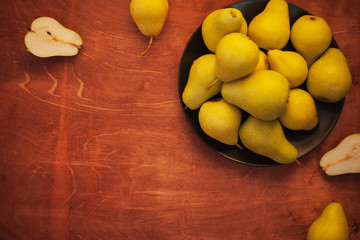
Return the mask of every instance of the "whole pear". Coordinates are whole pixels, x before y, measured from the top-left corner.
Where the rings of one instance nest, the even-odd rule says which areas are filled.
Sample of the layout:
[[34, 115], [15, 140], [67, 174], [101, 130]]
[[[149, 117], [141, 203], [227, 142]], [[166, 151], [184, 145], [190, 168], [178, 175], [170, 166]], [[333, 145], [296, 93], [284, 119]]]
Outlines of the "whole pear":
[[330, 176], [345, 174], [352, 173], [360, 173], [360, 133], [355, 133], [347, 136], [334, 148], [324, 154], [320, 161], [320, 165], [325, 173]]
[[285, 112], [290, 89], [288, 80], [281, 74], [272, 70], [261, 70], [252, 73], [246, 77], [227, 83], [223, 83], [221, 90], [222, 97], [228, 102], [242, 109], [252, 115], [263, 120], [273, 120], [281, 116]]
[[218, 44], [216, 50], [215, 54], [216, 58], [216, 74], [217, 78], [223, 82], [228, 82], [245, 76], [251, 73], [254, 69], [258, 63], [259, 59], [259, 49], [257, 45], [247, 36], [241, 33], [236, 32], [228, 34], [221, 39]]
[[201, 29], [203, 39], [206, 46], [211, 52], [215, 53], [216, 47], [221, 38], [230, 33], [240, 31], [242, 25], [244, 20], [244, 18], [240, 10], [233, 8], [225, 8], [221, 9], [218, 9], [210, 13], [204, 20]]
[[220, 92], [222, 81], [216, 81], [212, 86], [212, 87], [207, 89], [208, 86], [216, 80], [215, 71], [216, 63], [215, 54], [205, 54], [196, 59], [191, 66], [187, 83], [182, 94], [182, 99], [185, 105], [192, 110], [198, 109], [203, 103]]
[[332, 40], [332, 36], [331, 31], [329, 26], [323, 18], [317, 16], [307, 15], [303, 15], [295, 21], [291, 28], [291, 33], [290, 38], [292, 44], [296, 50], [298, 52], [304, 57], [309, 67], [314, 63], [318, 57], [328, 48]]
[[256, 153], [269, 158], [281, 164], [288, 164], [296, 161], [297, 155], [297, 149], [289, 142], [285, 136], [281, 125], [277, 119], [270, 121], [266, 121], [258, 119], [253, 116], [249, 116], [245, 121], [245, 122], [241, 124], [239, 132], [240, 139], [243, 145], [250, 150]]
[[280, 116], [279, 120], [283, 126], [289, 129], [294, 130], [310, 130], [314, 128], [318, 123], [318, 115], [314, 99], [308, 92], [299, 88], [295, 88], [290, 90], [288, 101], [284, 114]]
[[308, 66], [305, 60], [299, 53], [292, 51], [285, 51], [276, 49], [274, 50], [269, 50], [267, 53], [267, 57], [270, 65], [270, 69], [277, 71], [283, 74], [288, 80], [290, 84], [290, 88], [294, 88], [299, 86], [304, 83], [307, 77], [308, 73]]
[[307, 80], [307, 88], [310, 93], [314, 98], [324, 102], [336, 102], [344, 98], [349, 91], [351, 87], [352, 83], [352, 78], [349, 67], [347, 63], [346, 59], [340, 49], [334, 48], [330, 48], [310, 67]]
[[162, 30], [168, 14], [168, 8], [169, 8], [167, 0], [131, 0], [130, 7], [130, 12], [133, 19], [138, 28], [142, 34], [150, 38], [150, 40], [147, 49], [140, 55], [145, 55], [147, 51], [148, 51], [152, 44], [153, 38], [158, 36]]
[[259, 59], [258, 63], [253, 71], [253, 72], [255, 71], [264, 70], [268, 70], [269, 68], [269, 63], [267, 55], [264, 51], [260, 50], [259, 53]]
[[273, 49], [281, 49], [285, 47], [289, 40], [290, 34], [290, 29], [289, 10], [287, 2], [284, 0], [270, 0], [267, 4], [264, 10], [253, 18], [250, 23], [248, 29], [248, 34], [251, 39], [261, 48], [268, 50]]
[[201, 107], [199, 111], [199, 122], [202, 129], [207, 135], [225, 144], [230, 145], [237, 145], [239, 138], [238, 132], [241, 121], [241, 110], [234, 106], [228, 103], [223, 99], [219, 98], [221, 99], [217, 99], [205, 102]]
[[340, 204], [336, 202], [332, 202], [325, 207], [321, 214], [312, 224], [309, 229], [307, 233], [307, 240], [349, 240], [349, 231], [348, 222], [343, 208]]

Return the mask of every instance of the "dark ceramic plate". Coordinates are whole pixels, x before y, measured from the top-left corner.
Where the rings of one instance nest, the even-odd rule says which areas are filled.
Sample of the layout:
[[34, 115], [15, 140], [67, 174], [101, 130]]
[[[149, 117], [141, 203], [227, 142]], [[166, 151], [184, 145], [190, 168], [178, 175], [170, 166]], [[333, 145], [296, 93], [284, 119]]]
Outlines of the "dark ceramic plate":
[[[202, 130], [198, 121], [198, 110], [185, 109], [185, 106], [182, 101], [181, 97], [187, 81], [190, 68], [194, 60], [201, 56], [210, 52], [206, 47], [203, 41], [201, 33], [201, 26], [199, 26], [189, 40], [185, 48], [180, 62], [178, 86], [179, 95], [183, 109], [189, 123], [201, 139], [216, 152], [229, 159], [244, 164], [256, 166], [270, 166], [279, 164], [272, 160], [254, 153], [244, 148], [242, 150], [235, 146], [228, 146], [217, 141], [207, 136]], [[317, 127], [309, 131], [294, 131], [283, 128], [287, 139], [298, 149], [298, 158], [302, 157], [317, 147], [328, 135], [334, 127], [342, 111], [344, 99], [336, 103], [324, 103], [316, 101], [319, 119], [319, 123]], [[268, 0], [245, 0], [227, 6], [239, 9], [242, 13], [248, 24], [258, 14], [265, 8]], [[299, 17], [310, 13], [294, 5], [289, 3], [290, 24], [292, 25]], [[289, 40], [285, 50], [294, 50]], [[338, 47], [334, 39], [329, 47]], [[243, 120], [247, 118], [244, 111]], [[305, 83], [301, 87], [305, 89]], [[215, 98], [220, 96], [215, 96]]]

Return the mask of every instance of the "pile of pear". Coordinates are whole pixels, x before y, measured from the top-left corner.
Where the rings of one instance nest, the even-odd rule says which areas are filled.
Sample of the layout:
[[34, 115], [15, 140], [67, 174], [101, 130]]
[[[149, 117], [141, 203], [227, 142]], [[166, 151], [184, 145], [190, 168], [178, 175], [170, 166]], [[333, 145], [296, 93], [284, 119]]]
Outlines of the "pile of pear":
[[[296, 148], [287, 138], [284, 133], [284, 128], [301, 131], [308, 131], [314, 129], [319, 123], [316, 101], [325, 102], [329, 104], [339, 101], [344, 98], [351, 88], [352, 80], [350, 71], [345, 57], [340, 49], [331, 47], [332, 37], [330, 27], [323, 18], [311, 15], [303, 15], [290, 26], [289, 8], [286, 0], [270, 0], [263, 11], [254, 17], [248, 24], [240, 10], [230, 7], [216, 10], [210, 13], [204, 20], [201, 27], [202, 38], [209, 52], [195, 59], [190, 68], [187, 82], [182, 94], [182, 99], [188, 111], [198, 110], [198, 119], [201, 128], [208, 136], [224, 144], [238, 146], [242, 148], [240, 143], [249, 150], [258, 154], [269, 158], [280, 164], [287, 164], [297, 161], [298, 153]], [[289, 42], [295, 50], [285, 50]]]

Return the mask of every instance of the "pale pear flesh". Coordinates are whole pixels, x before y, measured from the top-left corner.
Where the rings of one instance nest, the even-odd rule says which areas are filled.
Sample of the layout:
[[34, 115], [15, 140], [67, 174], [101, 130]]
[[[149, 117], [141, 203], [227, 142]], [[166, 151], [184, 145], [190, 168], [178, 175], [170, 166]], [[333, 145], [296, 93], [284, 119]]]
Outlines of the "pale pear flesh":
[[336, 147], [324, 154], [320, 161], [320, 166], [327, 175], [332, 176], [353, 173], [360, 173], [360, 133], [356, 133], [349, 135], [342, 140]]
[[28, 51], [36, 56], [41, 57], [64, 56], [73, 56], [77, 54], [82, 45], [82, 39], [79, 34], [67, 28], [62, 25], [56, 20], [52, 18], [48, 17], [41, 17], [36, 19], [32, 22], [31, 27], [29, 31], [26, 35], [24, 40]]

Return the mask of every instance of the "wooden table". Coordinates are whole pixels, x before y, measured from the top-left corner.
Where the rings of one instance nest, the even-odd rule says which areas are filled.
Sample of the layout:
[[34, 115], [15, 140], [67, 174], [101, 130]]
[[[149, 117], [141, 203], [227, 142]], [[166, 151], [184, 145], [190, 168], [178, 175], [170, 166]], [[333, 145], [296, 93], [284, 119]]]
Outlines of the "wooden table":
[[[352, 239], [360, 239], [360, 174], [329, 177], [320, 170], [319, 161], [323, 154], [333, 148], [347, 135], [360, 131], [360, 91], [359, 0], [288, 1], [326, 19], [340, 48], [347, 58], [353, 77], [353, 86], [346, 98], [342, 114], [334, 129], [320, 146], [300, 160], [303, 166], [295, 164], [272, 167], [254, 167], [233, 162], [217, 154], [200, 139], [187, 122], [178, 96], [178, 70], [182, 53], [190, 36], [210, 12], [235, 2], [230, 0], [201, 0], [193, 1], [169, 0], [169, 14], [161, 35], [154, 40], [152, 47], [145, 56], [139, 56], [149, 42], [137, 29], [129, 13], [129, 1], [21, 0], [1, 0], [0, 5], [0, 46], [3, 51], [0, 55], [0, 153], [0, 239], [103, 239], [305, 239], [308, 228], [328, 203], [335, 200], [343, 205], [348, 219]], [[24, 37], [32, 21], [39, 16], [50, 16], [82, 35], [84, 44], [79, 54], [74, 57], [37, 58], [25, 50]]]

